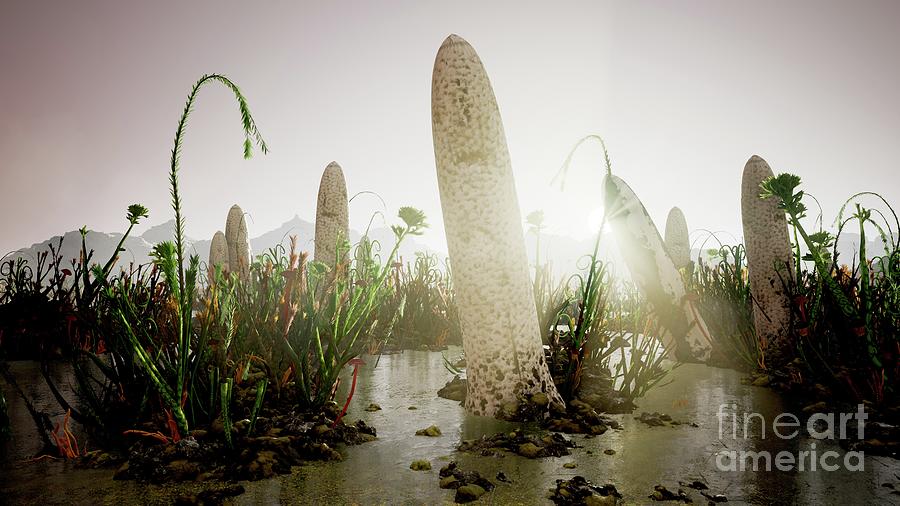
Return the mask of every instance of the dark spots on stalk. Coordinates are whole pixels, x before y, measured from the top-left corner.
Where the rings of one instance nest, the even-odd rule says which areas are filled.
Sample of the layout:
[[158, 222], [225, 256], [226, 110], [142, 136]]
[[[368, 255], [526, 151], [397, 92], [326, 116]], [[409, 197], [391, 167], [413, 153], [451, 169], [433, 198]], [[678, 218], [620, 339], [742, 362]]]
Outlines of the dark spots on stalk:
[[504, 371], [500, 370], [497, 370], [496, 374], [496, 378], [498, 382], [502, 383], [503, 382], [505, 378], [505, 374]]
[[478, 413], [479, 415], [486, 410], [487, 402], [487, 400], [483, 398], [479, 401], [480, 407], [480, 412]]
[[539, 380], [540, 378], [539, 370], [537, 367], [533, 367], [531, 373], [532, 371], [532, 377]]

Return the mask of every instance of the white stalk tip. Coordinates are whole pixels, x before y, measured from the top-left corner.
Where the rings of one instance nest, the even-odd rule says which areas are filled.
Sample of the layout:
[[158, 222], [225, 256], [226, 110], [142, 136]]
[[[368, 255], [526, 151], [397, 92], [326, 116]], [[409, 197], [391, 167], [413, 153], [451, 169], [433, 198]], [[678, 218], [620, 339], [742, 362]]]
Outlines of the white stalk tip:
[[331, 162], [326, 167], [321, 177], [318, 194], [316, 216], [314, 250], [314, 259], [333, 268], [337, 257], [337, 245], [349, 239], [348, 199], [345, 179], [342, 169], [337, 162]]

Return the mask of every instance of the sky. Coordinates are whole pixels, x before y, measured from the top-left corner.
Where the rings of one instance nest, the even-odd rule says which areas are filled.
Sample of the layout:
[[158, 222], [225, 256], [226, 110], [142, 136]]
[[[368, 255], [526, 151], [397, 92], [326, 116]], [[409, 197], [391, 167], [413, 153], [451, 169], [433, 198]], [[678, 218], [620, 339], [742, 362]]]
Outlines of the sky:
[[[202, 89], [186, 133], [180, 178], [188, 236], [207, 239], [224, 226], [229, 207], [236, 202], [247, 212], [251, 237], [272, 229], [296, 215], [313, 220], [320, 172], [333, 159], [343, 166], [350, 194], [375, 191], [384, 201], [389, 222], [404, 204], [424, 209], [432, 226], [422, 242], [444, 249], [430, 122], [431, 73], [436, 51], [447, 34], [458, 33], [476, 48], [491, 78], [505, 125], [522, 214], [543, 208], [550, 231], [579, 238], [588, 234], [601, 206], [602, 152], [587, 145], [576, 154], [565, 191], [550, 183], [574, 144], [588, 133], [605, 137], [615, 173], [631, 185], [662, 231], [669, 208], [680, 206], [691, 229], [723, 230], [740, 240], [740, 182], [743, 165], [753, 153], [764, 157], [776, 171], [800, 174], [804, 188], [822, 203], [826, 222], [833, 220], [845, 199], [857, 191], [876, 190], [893, 203], [900, 203], [900, 99], [897, 94], [900, 71], [900, 2], [702, 1], [656, 2], [343, 1], [323, 2], [65, 2], [4, 0], [0, 16], [0, 255], [82, 226], [106, 232], [124, 231], [126, 206], [139, 201], [152, 213], [136, 232], [171, 218], [167, 174], [175, 127], [192, 84], [204, 73], [224, 73], [242, 88], [271, 153], [243, 160], [238, 107], [223, 88]], [[362, 194], [351, 203], [351, 227], [361, 230], [382, 205], [373, 195]]]

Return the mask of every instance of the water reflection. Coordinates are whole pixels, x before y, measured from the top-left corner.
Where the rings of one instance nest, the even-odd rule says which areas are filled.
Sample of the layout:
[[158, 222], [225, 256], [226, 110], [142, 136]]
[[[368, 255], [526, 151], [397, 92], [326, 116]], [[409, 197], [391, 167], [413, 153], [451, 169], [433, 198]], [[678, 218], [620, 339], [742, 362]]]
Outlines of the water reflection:
[[[900, 470], [897, 460], [867, 456], [863, 472], [724, 471], [717, 468], [716, 455], [726, 451], [789, 451], [795, 455], [815, 442], [819, 452], [832, 450], [845, 454], [833, 441], [815, 441], [808, 438], [779, 439], [771, 433], [773, 419], [787, 409], [781, 398], [768, 389], [742, 385], [738, 372], [688, 364], [673, 371], [670, 384], [655, 389], [638, 402], [640, 411], [667, 413], [687, 424], [675, 427], [649, 427], [628, 415], [613, 416], [625, 427], [594, 438], [571, 436], [581, 446], [570, 457], [528, 460], [516, 456], [486, 457], [455, 453], [459, 441], [513, 428], [512, 424], [466, 415], [457, 402], [438, 398], [435, 392], [453, 377], [443, 366], [441, 353], [409, 352], [381, 357], [377, 367], [372, 356], [360, 370], [355, 394], [346, 419], [349, 423], [361, 418], [378, 429], [378, 441], [341, 450], [345, 457], [343, 462], [313, 463], [296, 468], [293, 474], [276, 479], [244, 484], [248, 492], [238, 498], [237, 504], [272, 504], [276, 502], [307, 504], [440, 504], [452, 502], [453, 492], [439, 489], [437, 470], [453, 458], [466, 470], [476, 470], [491, 480], [502, 470], [513, 483], [501, 484], [485, 498], [497, 504], [542, 502], [556, 479], [580, 475], [598, 483], [614, 483], [630, 505], [646, 503], [656, 483], [677, 490], [679, 481], [703, 480], [714, 493], [724, 493], [732, 503], [887, 504], [893, 499], [883, 482], [896, 483]], [[47, 504], [85, 502], [99, 498], [112, 503], [140, 495], [149, 502], [169, 503], [174, 495], [196, 485], [156, 486], [111, 481], [111, 471], [92, 472], [67, 469], [64, 465], [52, 464], [44, 466], [11, 465], [3, 474], [8, 481], [4, 487], [18, 503], [37, 497]], [[15, 436], [2, 457], [7, 465], [34, 452], [40, 445], [28, 436], [32, 421], [15, 396], [8, 395]], [[43, 409], [57, 416], [62, 414], [44, 385], [36, 366], [18, 365], [16, 372]], [[756, 417], [744, 439], [743, 424], [739, 423], [737, 439], [733, 437], [729, 418], [719, 438], [719, 406], [725, 404], [729, 413], [759, 413], [767, 422], [765, 437]], [[444, 435], [436, 438], [415, 436], [415, 430], [438, 424]], [[432, 461], [433, 470], [419, 473], [408, 468], [411, 461], [419, 459]], [[336, 398], [341, 405], [345, 401], [351, 377], [348, 367]], [[380, 404], [382, 411], [363, 411], [370, 402]], [[577, 463], [577, 469], [562, 468], [565, 462]], [[695, 502], [706, 503], [699, 495], [691, 491]], [[56, 378], [66, 384], [65, 372]]]

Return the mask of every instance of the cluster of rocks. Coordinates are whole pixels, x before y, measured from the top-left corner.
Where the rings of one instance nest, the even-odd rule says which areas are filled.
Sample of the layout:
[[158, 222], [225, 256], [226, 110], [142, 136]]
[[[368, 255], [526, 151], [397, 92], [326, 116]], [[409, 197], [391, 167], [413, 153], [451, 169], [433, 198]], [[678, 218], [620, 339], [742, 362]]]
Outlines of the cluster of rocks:
[[550, 490], [550, 498], [556, 505], [569, 506], [583, 505], [588, 506], [615, 506], [622, 496], [613, 484], [608, 484], [601, 486], [596, 486], [581, 476], [576, 476], [568, 480], [557, 479], [555, 488]]
[[594, 406], [578, 399], [575, 399], [569, 402], [565, 413], [552, 413], [551, 417], [544, 421], [542, 426], [548, 430], [573, 434], [585, 434], [589, 436], [595, 436], [603, 434], [609, 429], [621, 429], [619, 422], [613, 419], [600, 415]]
[[[633, 404], [622, 399], [601, 376], [585, 372], [585, 382], [578, 397], [569, 402], [566, 411], [550, 404], [548, 395], [540, 392], [528, 395], [520, 395], [517, 401], [503, 406], [497, 415], [499, 419], [518, 422], [540, 421], [543, 428], [553, 431], [574, 434], [601, 435], [610, 428], [621, 429], [618, 421], [599, 415], [600, 412], [614, 413], [629, 412], [633, 410]], [[466, 395], [466, 380], [457, 375], [437, 392], [439, 397], [463, 403]]]
[[721, 494], [711, 494], [708, 487], [705, 483], [698, 481], [693, 481], [688, 483], [683, 482], [679, 482], [679, 485], [684, 488], [679, 488], [674, 492], [659, 484], [654, 486], [654, 490], [647, 498], [659, 502], [668, 502], [673, 501], [688, 504], [694, 501], [685, 489], [686, 488], [695, 490], [707, 500], [709, 504], [714, 504], [728, 502], [727, 497]]
[[456, 503], [466, 503], [471, 502], [479, 498], [486, 493], [491, 491], [496, 487], [491, 481], [483, 477], [477, 471], [464, 471], [458, 466], [457, 462], [453, 461], [440, 469], [439, 474], [440, 481], [439, 486], [443, 489], [453, 489], [457, 491], [454, 499]]
[[682, 488], [677, 489], [677, 492], [672, 492], [662, 485], [656, 485], [654, 488], [654, 492], [647, 497], [654, 501], [676, 501], [686, 503], [693, 503], [693, 501]]
[[[869, 455], [885, 456], [895, 458], [900, 458], [900, 427], [888, 423], [873, 421], [865, 422], [864, 431], [865, 440], [844, 440], [840, 441], [850, 450], [855, 451], [862, 451]], [[851, 437], [856, 437], [855, 431], [851, 430], [850, 433]]]
[[311, 460], [342, 460], [342, 455], [334, 448], [339, 444], [354, 445], [376, 440], [376, 430], [360, 420], [351, 425], [340, 422], [332, 428], [337, 412], [336, 405], [331, 404], [321, 413], [292, 412], [285, 415], [258, 418], [254, 432], [249, 434], [250, 421], [245, 419], [233, 424], [231, 449], [226, 443], [222, 423], [214, 423], [207, 429], [194, 430], [186, 437], [175, 443], [164, 444], [153, 438], [142, 437], [129, 448], [126, 462], [119, 467], [115, 474], [114, 479], [132, 479], [157, 483], [192, 480], [200, 481], [217, 480], [258, 480], [289, 473], [292, 466]]
[[610, 414], [624, 414], [631, 413], [636, 407], [632, 401], [614, 388], [614, 381], [606, 370], [590, 364], [582, 374], [577, 396], [577, 400], [589, 405], [599, 412]]
[[486, 435], [479, 439], [464, 441], [456, 448], [460, 451], [477, 454], [483, 456], [503, 456], [505, 451], [531, 459], [549, 457], [558, 457], [570, 455], [569, 449], [577, 447], [575, 443], [560, 434], [551, 434], [540, 437], [536, 435], [525, 435], [521, 429], [516, 429], [512, 432], [506, 433], [498, 433], [490, 436]]
[[[638, 416], [633, 418], [651, 427], [657, 427], [668, 426], [672, 427], [686, 424], [687, 423], [674, 420], [670, 415], [663, 413], [655, 412], [651, 413], [643, 412]], [[699, 427], [695, 422], [687, 424], [693, 427]]]
[[726, 496], [722, 494], [713, 494], [709, 492], [709, 487], [703, 482], [696, 480], [688, 483], [678, 482], [681, 486], [697, 490], [701, 495], [707, 499], [710, 504], [729, 502]]

